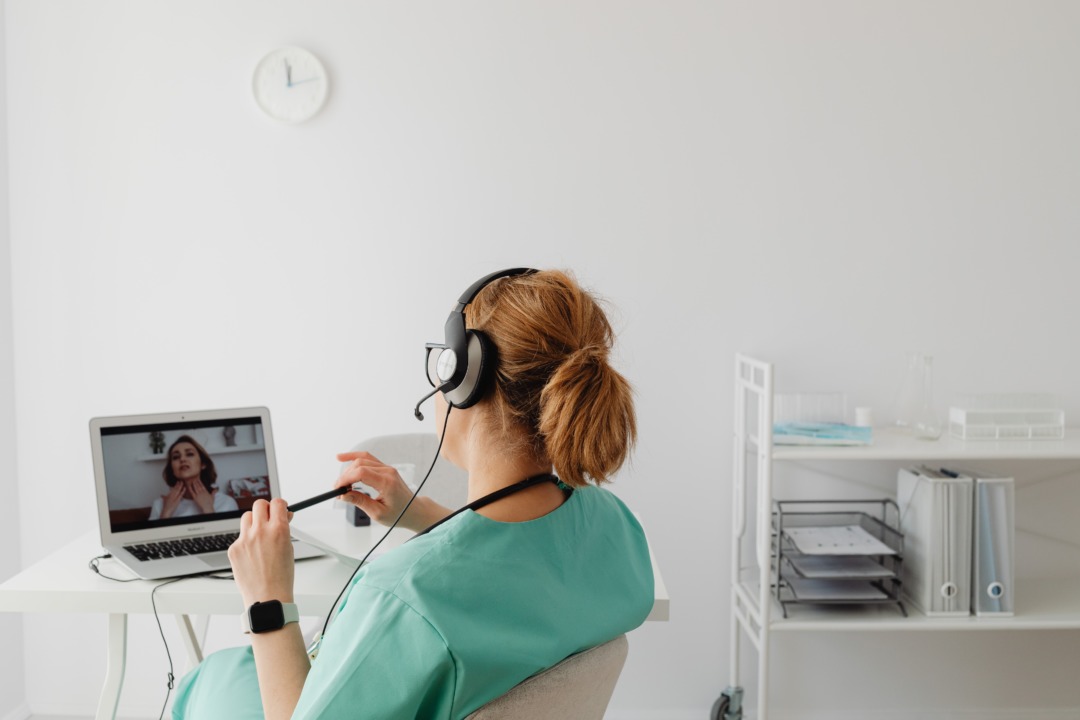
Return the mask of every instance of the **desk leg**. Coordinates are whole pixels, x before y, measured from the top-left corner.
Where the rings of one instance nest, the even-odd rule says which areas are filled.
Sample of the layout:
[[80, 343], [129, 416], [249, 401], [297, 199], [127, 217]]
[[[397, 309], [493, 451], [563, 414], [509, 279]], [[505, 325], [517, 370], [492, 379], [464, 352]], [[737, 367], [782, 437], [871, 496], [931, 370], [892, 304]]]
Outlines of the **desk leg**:
[[185, 672], [189, 671], [203, 661], [202, 645], [205, 641], [205, 627], [200, 623], [201, 627], [198, 631], [192, 622], [191, 617], [185, 614], [175, 616], [187, 651], [187, 664]]
[[121, 693], [126, 663], [127, 614], [110, 614], [108, 619], [107, 658], [106, 678], [103, 686], [94, 720], [115, 720]]
[[209, 624], [210, 616], [208, 613], [199, 617], [195, 624], [195, 628], [198, 643], [201, 649], [205, 647]]

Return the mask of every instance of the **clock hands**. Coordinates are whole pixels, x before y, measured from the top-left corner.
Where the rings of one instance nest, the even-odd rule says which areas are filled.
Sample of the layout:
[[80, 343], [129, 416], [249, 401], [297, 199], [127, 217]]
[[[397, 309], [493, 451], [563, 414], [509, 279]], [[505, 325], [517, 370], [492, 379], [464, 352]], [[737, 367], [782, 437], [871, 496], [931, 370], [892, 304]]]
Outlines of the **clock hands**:
[[316, 81], [320, 79], [318, 76], [308, 78], [294, 82], [291, 78], [291, 71], [292, 69], [287, 59], [283, 60], [285, 67], [286, 81], [286, 86], [290, 88], [297, 85], [309, 82]]

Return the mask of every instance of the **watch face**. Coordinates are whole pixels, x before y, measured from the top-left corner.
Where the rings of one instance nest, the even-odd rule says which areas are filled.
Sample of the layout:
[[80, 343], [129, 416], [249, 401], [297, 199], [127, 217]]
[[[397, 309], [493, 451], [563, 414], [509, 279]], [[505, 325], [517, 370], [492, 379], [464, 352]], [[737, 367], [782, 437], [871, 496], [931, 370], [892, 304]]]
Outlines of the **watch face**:
[[257, 602], [249, 608], [250, 627], [252, 633], [261, 633], [281, 629], [285, 623], [283, 608], [281, 602], [276, 600], [264, 602]]
[[328, 80], [324, 67], [315, 55], [299, 47], [284, 47], [271, 52], [261, 60], [255, 70], [253, 81], [253, 91], [256, 102], [264, 112], [275, 119], [287, 123], [298, 123], [313, 117], [324, 105], [328, 94]]

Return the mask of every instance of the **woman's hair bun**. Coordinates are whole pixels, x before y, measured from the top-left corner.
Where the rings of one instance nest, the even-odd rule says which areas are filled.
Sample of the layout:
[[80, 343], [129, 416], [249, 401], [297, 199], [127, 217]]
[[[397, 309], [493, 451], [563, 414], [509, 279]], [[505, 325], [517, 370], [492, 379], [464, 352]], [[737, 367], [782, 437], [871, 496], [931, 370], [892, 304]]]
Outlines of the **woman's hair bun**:
[[579, 368], [583, 371], [587, 371], [591, 367], [595, 366], [606, 365], [608, 359], [609, 351], [606, 346], [594, 345], [589, 345], [573, 351], [564, 358], [560, 366], [570, 369]]
[[527, 433], [538, 457], [548, 458], [562, 481], [572, 486], [604, 482], [622, 465], [637, 437], [631, 385], [608, 362], [615, 333], [596, 299], [566, 273], [556, 270], [503, 278], [482, 289], [470, 306], [466, 324], [485, 333], [497, 348], [498, 363], [491, 403], [495, 420], [505, 432], [514, 426]]
[[636, 437], [632, 392], [628, 382], [608, 364], [606, 347], [590, 346], [572, 352], [556, 369], [541, 392], [539, 429], [551, 459], [564, 481], [571, 485], [580, 486], [590, 479], [602, 483], [620, 467]]

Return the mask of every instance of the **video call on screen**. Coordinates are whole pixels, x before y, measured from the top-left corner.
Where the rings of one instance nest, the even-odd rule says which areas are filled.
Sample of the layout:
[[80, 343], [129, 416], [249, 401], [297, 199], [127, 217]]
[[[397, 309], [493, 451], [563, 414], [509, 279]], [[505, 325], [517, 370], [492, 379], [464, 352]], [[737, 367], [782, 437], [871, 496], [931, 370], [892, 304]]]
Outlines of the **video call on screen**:
[[[240, 517], [257, 498], [270, 499], [269, 470], [261, 417], [238, 418], [101, 428], [101, 444], [111, 529], [113, 533]], [[176, 460], [169, 473], [171, 447]]]

